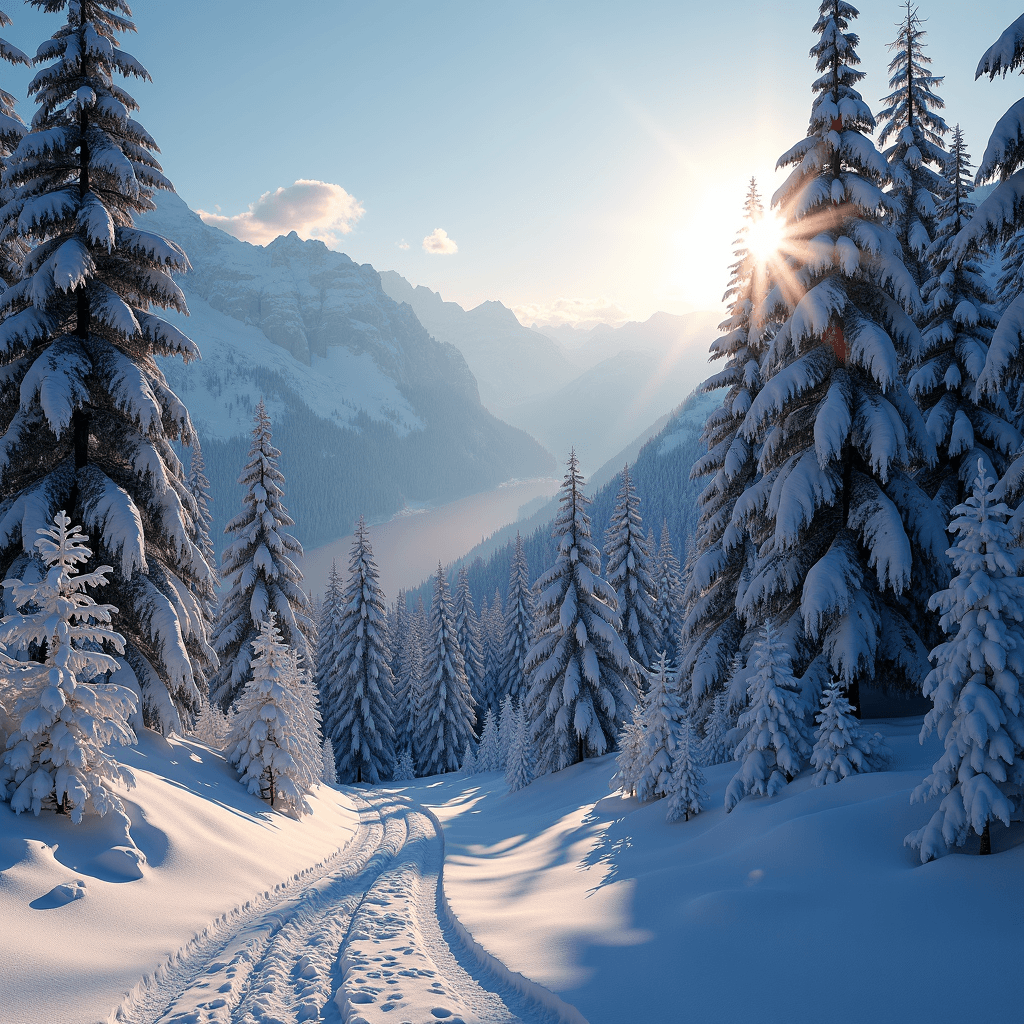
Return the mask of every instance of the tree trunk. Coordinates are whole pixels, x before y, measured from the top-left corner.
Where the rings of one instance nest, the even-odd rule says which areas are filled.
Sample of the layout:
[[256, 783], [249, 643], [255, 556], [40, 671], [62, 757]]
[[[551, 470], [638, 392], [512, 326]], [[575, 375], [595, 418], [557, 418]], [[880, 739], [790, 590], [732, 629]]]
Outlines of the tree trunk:
[[578, 734], [578, 743], [577, 762], [582, 763], [585, 758], [585, 748], [584, 737], [580, 734]]
[[981, 835], [980, 852], [981, 855], [989, 855], [992, 853], [990, 831], [990, 822], [986, 822], [984, 829]]

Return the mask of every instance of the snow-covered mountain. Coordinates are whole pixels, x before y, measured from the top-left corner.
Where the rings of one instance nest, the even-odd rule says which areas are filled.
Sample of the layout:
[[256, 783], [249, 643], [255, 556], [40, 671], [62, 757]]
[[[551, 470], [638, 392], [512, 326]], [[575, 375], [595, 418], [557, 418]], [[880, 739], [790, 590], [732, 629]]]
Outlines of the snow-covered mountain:
[[185, 367], [175, 360], [163, 360], [168, 380], [188, 405], [201, 437], [214, 492], [213, 512], [218, 525], [234, 514], [239, 496], [235, 481], [244, 459], [254, 406], [262, 394], [268, 403], [287, 481], [286, 499], [302, 543], [317, 544], [348, 533], [356, 516], [385, 517], [406, 503], [449, 499], [493, 487], [508, 478], [547, 474], [552, 460], [530, 436], [496, 419], [481, 405], [474, 376], [456, 347], [431, 338], [408, 306], [400, 306], [384, 293], [377, 271], [315, 241], [303, 241], [294, 232], [262, 247], [243, 242], [205, 223], [175, 194], [160, 194], [158, 209], [141, 218], [141, 225], [173, 239], [185, 248], [194, 269], [180, 280], [192, 316], [180, 324], [204, 352], [202, 362]]
[[407, 302], [433, 337], [458, 347], [479, 382], [482, 402], [492, 413], [532, 434], [560, 461], [574, 445], [587, 473], [628, 445], [648, 424], [667, 414], [708, 375], [707, 350], [722, 314], [701, 311], [680, 316], [658, 312], [644, 322], [630, 322], [618, 327], [599, 325], [591, 330], [526, 328], [501, 302], [486, 302], [468, 311], [427, 288], [413, 285], [395, 272], [381, 273], [384, 290], [396, 301]]
[[503, 418], [506, 411], [539, 395], [552, 392], [575, 377], [579, 371], [563, 354], [560, 347], [541, 332], [523, 326], [512, 311], [498, 301], [488, 301], [468, 310], [453, 302], [443, 300], [439, 294], [421, 285], [415, 287], [394, 271], [384, 271], [380, 276], [384, 291], [397, 302], [409, 303], [421, 324], [437, 339], [455, 345], [464, 356], [480, 387], [481, 400], [487, 408]]

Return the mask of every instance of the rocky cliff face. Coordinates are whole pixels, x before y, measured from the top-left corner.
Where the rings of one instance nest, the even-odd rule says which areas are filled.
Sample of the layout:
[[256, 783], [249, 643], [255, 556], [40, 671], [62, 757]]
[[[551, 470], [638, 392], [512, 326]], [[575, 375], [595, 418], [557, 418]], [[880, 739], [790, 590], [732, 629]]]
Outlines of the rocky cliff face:
[[315, 241], [304, 241], [292, 232], [263, 247], [248, 244], [206, 224], [175, 195], [158, 195], [159, 208], [141, 218], [139, 226], [173, 239], [187, 251], [193, 270], [179, 280], [193, 315], [179, 324], [201, 347], [203, 362], [186, 368], [174, 360], [163, 361], [169, 381], [187, 403], [202, 440], [215, 491], [215, 514], [222, 522], [234, 513], [235, 485], [256, 400], [264, 396], [272, 415], [288, 484], [288, 499], [303, 543], [321, 543], [347, 533], [359, 512], [380, 519], [410, 502], [444, 500], [492, 487], [510, 477], [547, 473], [551, 459], [530, 436], [494, 418], [480, 403], [476, 381], [458, 349], [430, 337], [409, 306], [396, 303], [384, 293], [377, 271]]

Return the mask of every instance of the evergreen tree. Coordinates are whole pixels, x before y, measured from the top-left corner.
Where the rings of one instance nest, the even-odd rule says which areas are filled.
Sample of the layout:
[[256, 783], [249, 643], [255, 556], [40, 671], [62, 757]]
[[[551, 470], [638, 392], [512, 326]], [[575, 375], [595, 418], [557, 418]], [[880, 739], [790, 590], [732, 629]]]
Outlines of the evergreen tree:
[[618, 740], [618, 753], [616, 757], [616, 771], [610, 783], [611, 788], [620, 790], [625, 797], [637, 796], [637, 785], [644, 762], [647, 699], [649, 694], [641, 693], [633, 707], [630, 719], [624, 724]]
[[471, 741], [467, 740], [463, 753], [461, 769], [467, 777], [476, 774], [478, 770], [477, 759]]
[[329, 736], [324, 737], [322, 749], [322, 777], [325, 784], [333, 786], [338, 784], [335, 756], [332, 742]]
[[484, 722], [478, 754], [477, 765], [478, 771], [483, 772], [500, 770], [502, 766], [497, 719], [493, 708], [489, 707], [485, 711]]
[[670, 823], [676, 821], [681, 817], [688, 821], [690, 816], [700, 813], [708, 799], [704, 788], [705, 781], [700, 762], [700, 747], [690, 715], [685, 713], [680, 723], [679, 736], [672, 759], [671, 771], [668, 778], [666, 796], [668, 797], [666, 819]]
[[703, 393], [727, 387], [721, 406], [708, 418], [701, 439], [708, 452], [691, 468], [691, 479], [711, 476], [699, 499], [700, 517], [681, 602], [681, 635], [673, 633], [672, 642], [679, 642], [678, 659], [681, 677], [689, 681], [691, 696], [696, 703], [721, 683], [745, 630], [736, 608], [741, 577], [752, 558], [744, 531], [733, 520], [737, 502], [758, 477], [758, 447], [743, 434], [744, 417], [763, 385], [765, 349], [771, 333], [763, 310], [770, 280], [764, 256], [750, 243], [764, 222], [764, 211], [755, 180], [751, 180], [744, 206], [744, 221], [736, 240], [730, 282], [723, 299], [729, 302], [729, 316], [718, 329], [726, 333], [711, 344], [711, 359], [726, 359], [725, 367], [701, 386]]
[[661, 538], [658, 549], [655, 576], [658, 602], [657, 609], [660, 625], [661, 643], [670, 664], [675, 664], [677, 657], [677, 642], [682, 622], [683, 596], [680, 564], [673, 548], [666, 518], [663, 522]]
[[541, 770], [557, 769], [612, 748], [621, 725], [635, 698], [631, 683], [632, 661], [618, 631], [619, 621], [616, 593], [601, 576], [601, 555], [591, 539], [590, 518], [574, 449], [570, 455], [552, 535], [557, 543], [556, 563], [537, 580], [540, 596], [537, 605], [536, 638], [525, 663], [532, 682], [527, 706]]
[[662, 648], [660, 619], [657, 612], [657, 593], [651, 549], [643, 535], [638, 496], [630, 478], [628, 464], [622, 472], [622, 482], [606, 534], [607, 580], [616, 592], [623, 641], [633, 661], [646, 672], [656, 664], [658, 653]]
[[941, 628], [952, 637], [930, 652], [934, 665], [923, 688], [934, 704], [922, 727], [921, 741], [937, 731], [945, 750], [927, 778], [913, 792], [911, 801], [924, 801], [936, 796], [944, 798], [926, 826], [907, 837], [908, 844], [920, 849], [922, 862], [936, 857], [952, 844], [961, 845], [971, 829], [982, 836], [982, 853], [990, 853], [989, 824], [996, 819], [1008, 826], [1014, 806], [1011, 798], [1020, 799], [1024, 785], [1024, 712], [1021, 701], [1021, 680], [1024, 676], [1024, 584], [1019, 575], [1024, 558], [1006, 523], [1009, 509], [1003, 502], [993, 500], [994, 481], [980, 459], [972, 495], [953, 510], [949, 530], [958, 537], [949, 552], [956, 571], [949, 588], [934, 595], [931, 605], [941, 613]]
[[[926, 488], [935, 496], [942, 528], [949, 510], [963, 499], [978, 459], [983, 458], [988, 474], [996, 476], [1007, 467], [1009, 456], [1021, 448], [1024, 438], [1013, 424], [1014, 415], [1005, 392], [979, 395], [977, 385], [998, 319], [991, 308], [994, 298], [986, 280], [982, 254], [974, 244], [955, 263], [950, 256], [953, 240], [972, 218], [976, 208], [969, 198], [974, 189], [970, 174], [971, 162], [959, 126], [954, 129], [935, 239], [929, 251], [933, 271], [922, 292], [925, 303], [925, 319], [919, 363], [910, 380], [910, 389], [925, 415], [926, 423], [941, 456], [937, 469], [927, 476]], [[949, 572], [942, 573], [931, 592], [948, 586]], [[946, 560], [935, 553], [936, 561], [945, 566]]]
[[[0, 88], [0, 207], [16, 198], [13, 189], [1, 183], [12, 154], [26, 133], [27, 129], [16, 109], [16, 98]], [[0, 239], [0, 287], [13, 285], [19, 280], [27, 247], [18, 235], [12, 233]], [[0, 38], [0, 58], [14, 65], [30, 66], [32, 62], [27, 55], [4, 39]], [[18, 399], [10, 391], [6, 384], [0, 384], [0, 408], [5, 413], [15, 411]], [[0, 10], [0, 27], [8, 27], [11, 23], [10, 17]], [[2, 420], [5, 425], [10, 422], [10, 415], [5, 415]], [[14, 410], [6, 408], [12, 398], [15, 405]]]
[[881, 219], [897, 207], [880, 189], [887, 166], [866, 135], [875, 122], [854, 86], [859, 80], [856, 34], [845, 31], [857, 11], [843, 0], [823, 0], [815, 30], [820, 40], [812, 49], [818, 72], [809, 136], [778, 161], [794, 169], [773, 200], [784, 214], [786, 261], [768, 305], [782, 302], [788, 317], [773, 338], [765, 359], [775, 369], [744, 416], [743, 436], [748, 443], [762, 445], [758, 465], [761, 475], [738, 500], [732, 516], [761, 542], [754, 571], [737, 595], [737, 610], [750, 628], [773, 617], [796, 659], [808, 700], [815, 700], [827, 679], [838, 678], [856, 702], [862, 678], [894, 693], [915, 693], [927, 671], [926, 647], [914, 627], [906, 596], [937, 544], [932, 501], [911, 475], [921, 463], [934, 464], [934, 445], [901, 379], [901, 367], [921, 338], [911, 318], [920, 308], [918, 289], [901, 260], [899, 243]]
[[[999, 241], [1011, 243], [1011, 260], [1016, 247], [1015, 236], [1024, 229], [1024, 174], [1019, 173], [1024, 164], [1024, 147], [1020, 127], [1019, 100], [997, 122], [991, 135], [976, 176], [978, 185], [998, 178], [998, 185], [978, 208], [973, 218], [962, 227], [949, 249], [950, 260], [955, 265], [971, 256], [978, 248]], [[983, 369], [978, 378], [978, 393], [998, 401], [1001, 392], [1018, 396], [1024, 383], [1024, 353], [1020, 342], [1024, 339], [1024, 293], [1016, 290], [1015, 275], [1004, 284], [1001, 297], [1005, 306], [991, 340]], [[983, 56], [976, 71], [976, 79], [987, 74], [991, 80], [1024, 67], [1024, 19], [1024, 14], [1008, 27]], [[1000, 496], [1015, 510], [1010, 522], [1014, 534], [1020, 537], [1024, 532], [1024, 455], [1020, 453], [1000, 480]]]
[[501, 689], [500, 681], [503, 647], [504, 615], [500, 592], [496, 590], [486, 618], [482, 619], [482, 642], [484, 662], [484, 688], [489, 705], [498, 708], [501, 704], [504, 694]]
[[468, 572], [464, 566], [459, 571], [454, 607], [456, 629], [460, 648], [463, 652], [467, 678], [478, 716], [482, 716], [486, 703], [483, 656], [479, 622], [477, 618], [469, 583]]
[[296, 815], [311, 812], [305, 797], [307, 769], [311, 754], [303, 747], [302, 726], [303, 710], [297, 692], [295, 661], [276, 624], [276, 612], [270, 611], [253, 643], [255, 657], [252, 661], [252, 674], [236, 702], [237, 714], [229, 744], [228, 760], [236, 766], [249, 792], [269, 802], [271, 806]]
[[687, 716], [678, 697], [673, 679], [662, 655], [656, 669], [650, 674], [650, 690], [646, 700], [643, 721], [642, 747], [639, 760], [634, 769], [636, 776], [634, 790], [638, 799], [644, 802], [668, 795], [674, 759], [682, 737], [681, 728]]
[[282, 501], [284, 478], [277, 465], [281, 453], [271, 443], [271, 422], [262, 399], [257, 406], [247, 462], [238, 481], [246, 489], [242, 511], [227, 524], [224, 531], [235, 536], [222, 555], [222, 577], [229, 588], [222, 601], [213, 638], [214, 647], [220, 659], [220, 667], [211, 681], [211, 697], [226, 708], [235, 700], [250, 677], [253, 643], [271, 610], [285, 644], [294, 648], [304, 660], [308, 659], [307, 633], [311, 627], [307, 597], [301, 588], [302, 574], [291, 557], [303, 555], [300, 543], [283, 528], [294, 525]]
[[518, 533], [511, 567], [508, 591], [504, 609], [503, 639], [498, 666], [497, 689], [503, 696], [510, 695], [519, 705], [525, 701], [529, 686], [525, 665], [532, 637], [534, 612], [529, 572], [521, 537]]
[[110, 787], [114, 783], [134, 786], [134, 775], [105, 751], [110, 744], [131, 745], [137, 741], [128, 719], [137, 709], [136, 698], [127, 687], [97, 680], [118, 670], [118, 662], [104, 647], [123, 654], [124, 638], [109, 627], [114, 606], [96, 603], [86, 589], [106, 586], [110, 566], [101, 566], [92, 573], [79, 574], [79, 567], [93, 555], [79, 529], [62, 510], [54, 518], [54, 526], [40, 530], [35, 546], [47, 570], [44, 577], [33, 583], [10, 578], [3, 581], [18, 612], [5, 618], [0, 626], [0, 642], [6, 649], [46, 651], [44, 665], [19, 665], [3, 654], [1, 668], [6, 682], [21, 693], [14, 706], [17, 729], [9, 736], [0, 766], [0, 791], [16, 813], [31, 809], [36, 816], [44, 806], [54, 808], [80, 823], [85, 812], [124, 814], [123, 806]]
[[892, 183], [890, 194], [896, 202], [890, 215], [889, 222], [901, 246], [904, 262], [918, 286], [922, 286], [931, 274], [927, 253], [933, 241], [937, 210], [936, 199], [944, 192], [941, 172], [945, 163], [944, 138], [950, 129], [936, 112], [944, 107], [944, 102], [934, 91], [944, 80], [927, 71], [932, 59], [923, 53], [924, 29], [912, 0], [905, 0], [906, 15], [898, 25], [898, 36], [889, 48], [894, 55], [889, 65], [891, 93], [882, 101], [886, 106], [878, 115], [880, 126], [877, 143], [881, 146], [891, 140], [892, 144], [884, 153]]
[[[212, 567], [217, 563], [211, 536], [213, 520], [209, 507], [211, 486], [205, 472], [205, 462], [198, 436], [192, 445], [187, 485], [196, 503], [198, 514], [196, 520], [197, 544], [208, 564]], [[204, 587], [201, 594], [211, 622], [215, 600], [215, 588], [218, 581], [216, 572], [212, 572], [209, 576], [199, 581]]]
[[429, 643], [429, 622], [422, 596], [419, 596], [415, 610], [412, 615], [411, 630], [411, 640], [416, 645], [410, 661], [413, 674], [410, 678], [408, 693], [409, 709], [408, 732], [412, 742], [411, 749], [418, 774], [430, 774], [425, 770], [429, 753], [420, 747], [420, 741], [423, 733], [420, 727], [425, 713], [426, 678]]
[[215, 749], [223, 750], [230, 734], [231, 726], [230, 718], [215, 704], [211, 704], [208, 700], [204, 700], [199, 713], [196, 717], [192, 733], [200, 741]]
[[288, 653], [293, 690], [296, 694], [300, 713], [295, 730], [299, 742], [297, 763], [300, 770], [300, 780], [308, 791], [323, 781], [323, 768], [322, 757], [323, 735], [319, 696], [313, 677], [304, 664], [298, 652], [289, 648]]
[[[153, 208], [153, 190], [171, 188], [155, 157], [156, 143], [132, 116], [138, 105], [114, 77], [149, 79], [146, 69], [120, 46], [117, 36], [135, 29], [121, 0], [36, 0], [49, 12], [67, 11], [66, 24], [38, 49], [33, 63], [43, 65], [28, 87], [38, 106], [31, 127], [7, 161], [0, 186], [8, 200], [0, 212], [0, 261], [14, 259], [19, 247], [26, 252], [18, 278], [0, 297], [0, 358], [5, 364], [0, 416], [5, 432], [0, 443], [0, 572], [18, 578], [32, 559], [34, 536], [62, 508], [88, 531], [97, 560], [114, 566], [102, 596], [120, 609], [119, 626], [125, 638], [124, 660], [140, 690], [147, 725], [181, 734], [201, 704], [189, 649], [217, 664], [206, 638], [198, 595], [211, 584], [212, 569], [200, 548], [199, 512], [173, 444], [191, 445], [196, 438], [186, 408], [167, 385], [156, 356], [198, 357], [198, 348], [176, 328], [149, 311], [153, 305], [185, 312], [184, 297], [170, 275], [190, 269], [178, 245], [133, 227], [133, 216]], [[19, 129], [7, 114], [0, 121], [10, 140]]]
[[522, 705], [517, 703], [514, 707], [511, 739], [505, 771], [505, 778], [510, 792], [516, 792], [524, 788], [533, 781], [534, 753], [530, 735], [530, 728]]
[[394, 782], [409, 781], [415, 779], [416, 775], [412, 752], [407, 748], [403, 748], [397, 758], [393, 778]]
[[422, 753], [421, 775], [432, 775], [459, 770], [462, 750], [473, 738], [475, 715], [473, 701], [466, 676], [463, 656], [458, 643], [451, 600], [443, 567], [439, 563], [435, 584], [425, 648], [425, 666], [422, 698], [416, 723], [418, 748]]
[[711, 766], [724, 763], [732, 759], [727, 737], [733, 726], [728, 710], [727, 696], [723, 693], [717, 693], [714, 698], [711, 711], [706, 722], [704, 742], [702, 746], [702, 759], [705, 765]]
[[739, 716], [738, 727], [744, 734], [734, 753], [734, 758], [742, 763], [726, 790], [725, 809], [730, 812], [747, 793], [774, 796], [800, 772], [811, 750], [805, 719], [807, 708], [792, 670], [786, 644], [782, 642], [770, 622], [766, 622], [755, 650], [757, 670], [749, 685], [749, 708]]
[[500, 713], [498, 721], [498, 743], [499, 769], [504, 770], [508, 763], [509, 752], [511, 748], [515, 721], [515, 714], [516, 702], [511, 694], [505, 694], [500, 706]]
[[816, 770], [813, 779], [815, 786], [836, 783], [855, 773], [875, 771], [883, 767], [888, 760], [884, 739], [881, 734], [868, 732], [861, 727], [848, 700], [838, 686], [834, 685], [825, 690], [821, 700], [821, 709], [815, 717], [818, 726], [810, 759], [811, 766]]
[[379, 585], [379, 572], [373, 556], [368, 529], [361, 515], [356, 528], [349, 563], [349, 579], [339, 598], [339, 622], [333, 663], [326, 676], [323, 697], [325, 712], [325, 734], [331, 738], [334, 747], [339, 779], [343, 782], [369, 782], [375, 784], [391, 775], [395, 758], [393, 712], [395, 688], [387, 651], [385, 601]]
[[408, 606], [406, 593], [400, 590], [395, 609], [395, 625], [392, 631], [392, 667], [395, 684], [395, 702], [392, 715], [395, 734], [395, 745], [396, 755], [404, 750], [413, 751], [413, 722], [414, 702], [416, 689], [414, 684], [420, 673], [421, 659], [420, 641], [415, 628], [416, 624], [415, 615]]
[[326, 695], [328, 691], [328, 677], [333, 667], [337, 651], [337, 641], [340, 631], [341, 609], [341, 598], [343, 583], [341, 575], [338, 571], [336, 560], [332, 560], [332, 565], [328, 577], [325, 592], [316, 617], [316, 667], [314, 677], [321, 701], [321, 706], [326, 707]]

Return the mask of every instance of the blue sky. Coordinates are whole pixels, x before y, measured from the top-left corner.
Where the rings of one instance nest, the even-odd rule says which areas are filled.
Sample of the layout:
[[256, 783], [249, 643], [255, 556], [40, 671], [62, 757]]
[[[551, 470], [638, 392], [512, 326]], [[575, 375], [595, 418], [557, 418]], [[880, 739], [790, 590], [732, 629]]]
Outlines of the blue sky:
[[[355, 260], [394, 270], [467, 306], [495, 297], [531, 316], [647, 316], [659, 309], [715, 308], [721, 296], [746, 181], [754, 173], [769, 194], [777, 183], [773, 164], [806, 130], [814, 71], [807, 54], [818, 6], [811, 2], [653, 3], [557, 2], [393, 2], [218, 0], [139, 0], [132, 6], [140, 33], [123, 44], [150, 69], [155, 83], [131, 89], [143, 105], [139, 117], [161, 145], [164, 167], [188, 205], [230, 218], [244, 213], [262, 195], [307, 179], [339, 186], [328, 193], [307, 188], [283, 219], [307, 234], [326, 231], [302, 217], [309, 196], [348, 216], [347, 234], [336, 227], [326, 237]], [[974, 5], [948, 0], [921, 0], [934, 71], [945, 76], [946, 120], [962, 123], [977, 162], [995, 119], [1023, 92], [1020, 78], [973, 81], [979, 56], [1021, 9], [1007, 0]], [[858, 23], [866, 100], [878, 111], [900, 4], [865, 0]], [[58, 18], [8, 3], [14, 22], [6, 37], [30, 52], [59, 24]], [[424, 251], [423, 241], [440, 227], [458, 248], [454, 253]], [[8, 89], [22, 95], [25, 76], [6, 72]]]

